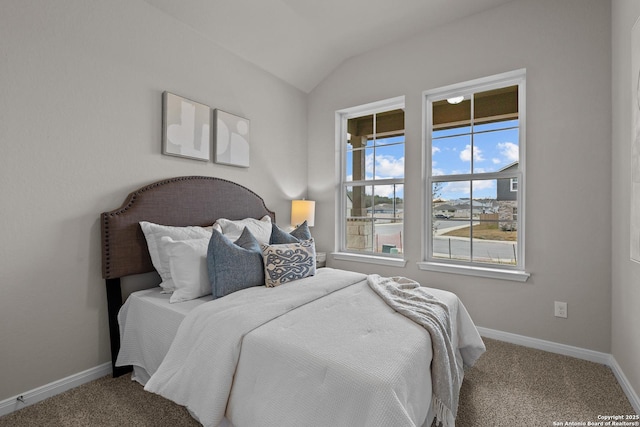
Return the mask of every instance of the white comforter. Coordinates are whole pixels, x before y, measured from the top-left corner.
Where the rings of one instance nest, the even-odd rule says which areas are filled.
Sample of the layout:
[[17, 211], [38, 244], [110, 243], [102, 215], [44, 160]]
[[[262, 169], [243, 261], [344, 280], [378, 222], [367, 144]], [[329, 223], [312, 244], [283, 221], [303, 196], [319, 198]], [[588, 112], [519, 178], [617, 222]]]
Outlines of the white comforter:
[[[145, 388], [185, 406], [204, 426], [217, 426], [226, 415], [235, 427], [254, 426], [420, 426], [430, 424], [431, 379], [429, 370], [432, 356], [431, 340], [423, 328], [391, 309], [369, 288], [364, 274], [321, 268], [316, 276], [272, 288], [250, 288], [199, 306], [185, 318], [167, 355]], [[465, 308], [453, 293], [430, 289], [433, 294], [449, 306], [452, 323], [452, 341], [457, 351], [457, 364], [472, 364], [485, 348]]]

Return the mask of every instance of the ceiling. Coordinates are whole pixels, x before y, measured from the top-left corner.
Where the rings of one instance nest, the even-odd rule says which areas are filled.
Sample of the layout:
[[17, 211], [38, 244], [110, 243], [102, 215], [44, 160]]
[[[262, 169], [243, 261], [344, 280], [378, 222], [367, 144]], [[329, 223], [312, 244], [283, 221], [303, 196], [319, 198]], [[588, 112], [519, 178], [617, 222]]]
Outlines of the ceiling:
[[169, 14], [219, 45], [305, 92], [309, 92], [339, 65], [349, 58], [427, 30], [428, 28], [448, 23], [506, 3], [512, 0], [155, 0], [144, 0], [149, 4]]

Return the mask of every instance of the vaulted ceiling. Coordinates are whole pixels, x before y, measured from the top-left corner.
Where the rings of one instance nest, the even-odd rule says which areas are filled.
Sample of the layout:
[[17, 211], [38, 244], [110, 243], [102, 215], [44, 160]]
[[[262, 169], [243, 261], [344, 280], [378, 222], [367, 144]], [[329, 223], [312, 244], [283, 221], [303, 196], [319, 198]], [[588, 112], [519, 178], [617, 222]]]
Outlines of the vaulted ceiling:
[[445, 24], [506, 3], [513, 0], [144, 0], [184, 23], [219, 45], [305, 92], [309, 92], [339, 65], [349, 58], [424, 31], [431, 27]]

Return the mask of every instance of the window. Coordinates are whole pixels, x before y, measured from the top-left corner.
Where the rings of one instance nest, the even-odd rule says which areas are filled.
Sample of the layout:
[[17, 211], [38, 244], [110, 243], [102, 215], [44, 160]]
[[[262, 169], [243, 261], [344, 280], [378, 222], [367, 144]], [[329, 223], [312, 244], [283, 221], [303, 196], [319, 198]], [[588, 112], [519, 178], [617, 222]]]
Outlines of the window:
[[418, 265], [423, 269], [453, 272], [526, 281], [528, 274], [524, 272], [524, 168], [525, 74], [523, 70], [425, 92], [424, 103], [425, 218], [424, 261]]
[[338, 135], [341, 175], [337, 196], [339, 209], [339, 251], [342, 255], [373, 256], [391, 259], [401, 259], [403, 252], [404, 180], [405, 133], [404, 128], [404, 97], [374, 103], [343, 110], [337, 112]]

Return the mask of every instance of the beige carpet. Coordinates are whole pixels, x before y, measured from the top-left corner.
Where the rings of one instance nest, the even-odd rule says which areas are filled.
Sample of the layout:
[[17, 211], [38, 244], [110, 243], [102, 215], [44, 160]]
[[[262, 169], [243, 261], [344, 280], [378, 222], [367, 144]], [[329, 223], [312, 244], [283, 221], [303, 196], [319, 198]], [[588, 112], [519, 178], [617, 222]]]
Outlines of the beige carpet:
[[[609, 368], [602, 365], [492, 340], [486, 339], [487, 351], [473, 368], [467, 371], [462, 387], [456, 427], [515, 426], [554, 426], [553, 422], [563, 423], [598, 421], [598, 415], [623, 415], [635, 413]], [[145, 390], [126, 376], [115, 379], [105, 377], [0, 418], [0, 426], [32, 427], [44, 426], [199, 426], [183, 408]]]

